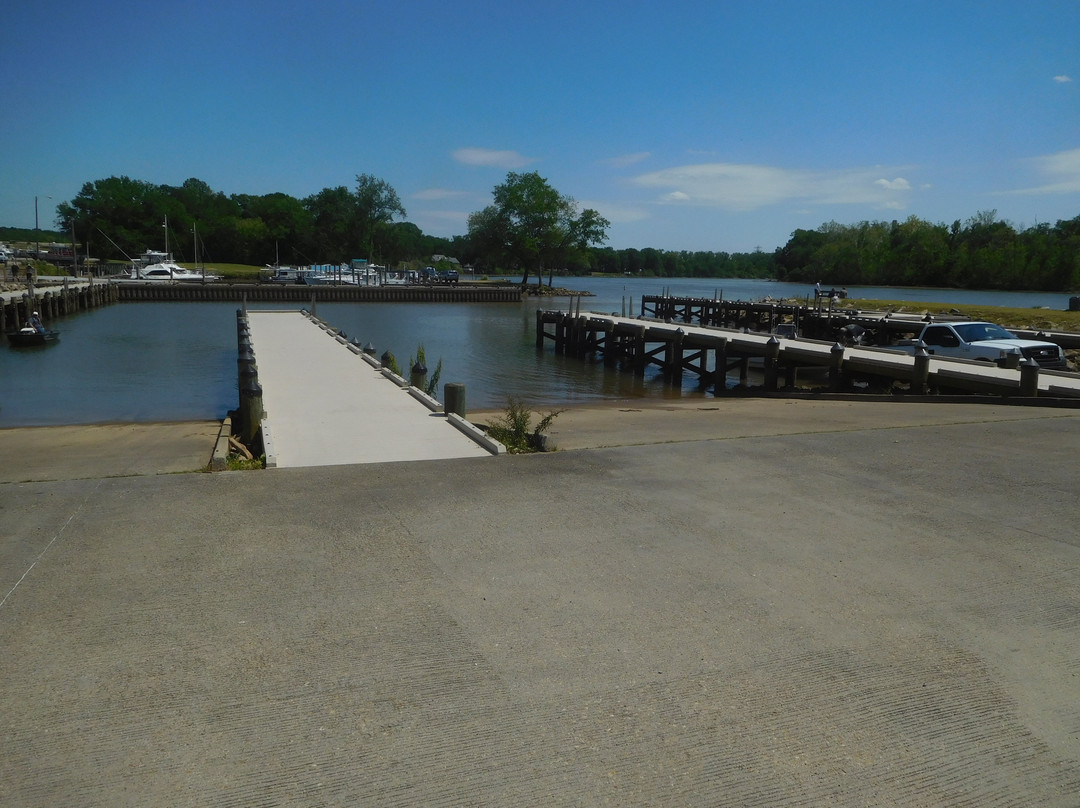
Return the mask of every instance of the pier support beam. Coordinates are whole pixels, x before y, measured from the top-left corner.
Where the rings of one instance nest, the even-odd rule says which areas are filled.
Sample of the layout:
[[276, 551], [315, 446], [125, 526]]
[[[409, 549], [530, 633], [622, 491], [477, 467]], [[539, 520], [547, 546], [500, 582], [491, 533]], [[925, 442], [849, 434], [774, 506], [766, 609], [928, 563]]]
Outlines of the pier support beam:
[[683, 342], [685, 335], [683, 328], [677, 328], [672, 338], [665, 343], [665, 357], [664, 372], [669, 382], [675, 385], [681, 385], [683, 372]]
[[833, 392], [841, 392], [843, 385], [843, 377], [842, 372], [845, 350], [843, 346], [835, 342], [833, 346], [830, 350], [830, 360], [829, 373], [830, 387]]
[[1039, 369], [1038, 363], [1033, 360], [1029, 359], [1020, 363], [1020, 395], [1028, 397], [1037, 397], [1038, 393]]
[[921, 347], [916, 349], [914, 357], [913, 374], [911, 385], [911, 392], [920, 395], [925, 395], [928, 391], [930, 356], [928, 352], [925, 348]]
[[465, 419], [466, 415], [466, 389], [464, 383], [446, 383], [444, 386], [444, 412], [447, 414], [454, 413]]
[[647, 359], [645, 336], [646, 332], [646, 325], [641, 325], [636, 327], [633, 337], [633, 365], [634, 374], [638, 376], [644, 376]]
[[766, 344], [766, 351], [764, 359], [764, 385], [766, 390], [770, 392], [775, 392], [778, 388], [778, 368], [777, 368], [780, 346], [780, 341], [775, 335], [770, 338]]
[[257, 380], [251, 379], [240, 391], [240, 408], [242, 420], [241, 441], [248, 447], [253, 446], [260, 429], [263, 415], [263, 391]]
[[610, 367], [616, 365], [618, 360], [618, 356], [617, 343], [615, 335], [615, 327], [613, 323], [609, 321], [604, 324], [603, 350], [604, 364]]

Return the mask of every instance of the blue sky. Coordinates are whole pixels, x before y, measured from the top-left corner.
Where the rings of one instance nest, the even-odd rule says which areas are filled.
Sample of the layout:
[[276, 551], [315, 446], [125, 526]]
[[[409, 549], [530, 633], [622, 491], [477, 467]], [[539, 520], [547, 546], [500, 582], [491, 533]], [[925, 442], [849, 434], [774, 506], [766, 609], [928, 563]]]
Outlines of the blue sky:
[[464, 234], [467, 214], [484, 207], [508, 171], [538, 171], [558, 190], [609, 218], [611, 247], [739, 251], [781, 247], [795, 228], [917, 217], [946, 224], [990, 209], [1019, 227], [1080, 216], [1080, 2], [910, 1], [887, 4], [860, 2], [588, 2], [395, 2], [154, 2], [38, 0], [11, 4], [2, 16], [0, 69], [0, 225], [33, 227], [36, 195], [42, 226], [52, 226], [56, 202], [73, 199], [84, 182], [120, 175], [173, 186], [192, 176], [227, 194], [283, 192], [301, 198], [327, 187], [352, 186], [357, 173], [373, 174], [395, 187], [412, 221], [428, 234]]

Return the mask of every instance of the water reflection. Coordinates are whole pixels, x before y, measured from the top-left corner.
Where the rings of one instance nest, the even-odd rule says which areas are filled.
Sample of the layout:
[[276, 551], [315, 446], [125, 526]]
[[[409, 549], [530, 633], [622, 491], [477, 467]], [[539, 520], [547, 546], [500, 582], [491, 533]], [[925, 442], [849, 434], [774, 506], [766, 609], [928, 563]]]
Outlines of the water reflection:
[[[56, 324], [62, 332], [60, 343], [37, 350], [16, 350], [0, 344], [0, 426], [117, 422], [145, 422], [221, 418], [237, 404], [235, 303], [123, 303], [64, 318]], [[404, 371], [420, 344], [424, 344], [429, 372], [443, 359], [442, 382], [465, 382], [469, 409], [502, 407], [511, 394], [538, 408], [606, 399], [701, 396], [696, 377], [688, 373], [681, 388], [671, 388], [653, 368], [643, 379], [593, 361], [554, 355], [550, 343], [542, 353], [535, 349], [535, 298], [519, 304], [319, 303], [317, 314], [362, 343], [373, 343], [378, 354], [391, 350]], [[808, 287], [757, 281], [589, 279], [562, 279], [567, 288], [588, 289], [596, 294], [583, 300], [582, 310], [620, 313], [633, 298], [633, 314], [639, 312], [641, 294], [671, 294], [746, 300], [807, 294]], [[852, 296], [1067, 309], [1068, 295], [851, 288]], [[543, 299], [543, 308], [570, 310], [572, 298]]]

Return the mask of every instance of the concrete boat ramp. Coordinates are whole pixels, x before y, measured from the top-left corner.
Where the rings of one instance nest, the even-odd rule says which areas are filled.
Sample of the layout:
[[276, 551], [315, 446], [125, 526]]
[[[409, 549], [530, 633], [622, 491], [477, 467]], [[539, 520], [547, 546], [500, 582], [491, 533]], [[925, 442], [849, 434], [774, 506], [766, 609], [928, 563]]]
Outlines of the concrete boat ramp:
[[262, 427], [268, 466], [301, 467], [491, 456], [501, 448], [460, 416], [443, 414], [438, 403], [387, 370], [306, 311], [248, 311], [247, 316], [262, 394], [264, 415]]

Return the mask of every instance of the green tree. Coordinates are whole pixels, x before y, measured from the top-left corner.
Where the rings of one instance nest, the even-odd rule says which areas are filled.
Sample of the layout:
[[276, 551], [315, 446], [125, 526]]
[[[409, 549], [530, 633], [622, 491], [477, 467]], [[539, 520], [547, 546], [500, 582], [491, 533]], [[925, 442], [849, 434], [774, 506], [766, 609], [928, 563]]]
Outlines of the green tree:
[[[252, 228], [244, 230], [243, 249], [250, 259], [260, 264], [279, 259], [283, 247], [287, 256], [306, 249], [311, 239], [313, 228], [312, 214], [301, 201], [283, 193], [273, 193], [260, 196], [237, 195], [233, 198], [240, 211], [242, 220], [260, 220], [264, 227], [260, 229]], [[261, 231], [261, 241], [256, 242], [249, 240]]]
[[584, 250], [588, 245], [605, 241], [609, 222], [591, 208], [579, 213], [577, 205], [572, 198], [561, 195], [537, 172], [522, 174], [509, 172], [505, 182], [493, 188], [494, 204], [470, 215], [468, 221], [469, 235], [475, 245], [483, 245], [491, 252], [511, 261], [524, 271], [521, 286], [527, 285], [530, 271], [535, 271], [542, 286], [544, 266], [554, 269], [557, 263], [567, 261], [575, 251]]
[[326, 188], [304, 200], [303, 205], [312, 217], [312, 252], [323, 257], [332, 262], [339, 263], [347, 260], [350, 256], [355, 216], [355, 199], [346, 186], [340, 186], [333, 188]]
[[410, 222], [397, 222], [388, 227], [382, 241], [381, 258], [389, 267], [395, 267], [401, 262], [424, 254], [424, 237], [422, 231], [414, 224]]
[[73, 225], [80, 241], [87, 241], [92, 255], [111, 258], [132, 257], [149, 248], [161, 248], [163, 240], [162, 223], [168, 207], [166, 196], [160, 187], [144, 181], [115, 176], [84, 184], [74, 199], [57, 205], [57, 227], [64, 233], [70, 233]]
[[385, 181], [368, 174], [356, 175], [356, 185], [354, 193], [354, 224], [357, 234], [357, 248], [370, 260], [374, 261], [377, 254], [384, 254], [392, 243], [392, 232], [390, 227], [396, 214], [405, 218], [406, 212], [395, 190]]
[[477, 254], [477, 263], [493, 269], [502, 266], [513, 269], [521, 268], [517, 258], [512, 251], [512, 237], [510, 231], [511, 221], [493, 204], [479, 211], [470, 214], [467, 221], [468, 227], [468, 236]]

